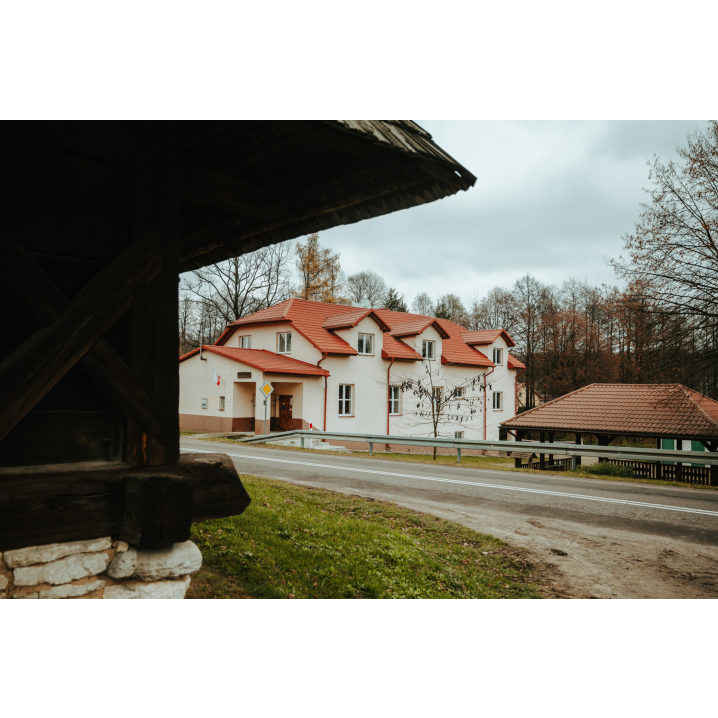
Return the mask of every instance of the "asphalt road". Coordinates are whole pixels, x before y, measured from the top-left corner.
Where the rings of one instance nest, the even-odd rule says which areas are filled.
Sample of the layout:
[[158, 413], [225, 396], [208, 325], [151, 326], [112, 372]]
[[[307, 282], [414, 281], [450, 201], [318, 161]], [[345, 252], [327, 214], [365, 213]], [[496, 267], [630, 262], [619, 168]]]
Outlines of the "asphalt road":
[[[235, 446], [222, 443], [182, 439], [182, 451], [225, 453], [232, 458], [239, 472], [384, 500], [445, 517], [530, 549], [538, 559], [556, 561], [557, 551], [569, 554], [556, 565], [555, 584], [564, 586], [567, 595], [646, 596], [674, 597], [712, 595], [718, 580], [718, 491], [714, 491], [578, 478], [392, 461], [351, 456], [267, 449], [248, 445]], [[642, 576], [650, 566], [656, 576]], [[635, 581], [644, 582], [643, 590]]]

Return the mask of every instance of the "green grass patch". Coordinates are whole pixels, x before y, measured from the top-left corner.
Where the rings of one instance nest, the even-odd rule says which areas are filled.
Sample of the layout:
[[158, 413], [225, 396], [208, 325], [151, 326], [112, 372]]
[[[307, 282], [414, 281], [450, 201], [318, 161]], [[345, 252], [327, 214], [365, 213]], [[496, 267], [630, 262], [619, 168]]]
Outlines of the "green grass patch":
[[243, 515], [193, 524], [192, 538], [203, 553], [203, 569], [193, 577], [188, 598], [541, 598], [535, 585], [536, 569], [523, 558], [522, 550], [512, 548], [498, 539], [445, 520], [388, 503], [244, 475], [241, 480], [254, 500]]
[[633, 478], [633, 469], [630, 467], [622, 466], [606, 462], [590, 465], [586, 465], [583, 469], [584, 472], [597, 476], [607, 476], [629, 478]]

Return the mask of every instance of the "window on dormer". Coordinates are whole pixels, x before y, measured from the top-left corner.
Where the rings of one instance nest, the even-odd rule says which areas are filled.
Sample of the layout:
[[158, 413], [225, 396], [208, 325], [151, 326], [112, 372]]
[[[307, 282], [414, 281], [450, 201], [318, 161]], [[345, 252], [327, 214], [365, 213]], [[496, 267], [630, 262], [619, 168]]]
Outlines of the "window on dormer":
[[422, 343], [422, 357], [431, 360], [435, 358], [435, 341], [423, 340]]
[[286, 333], [278, 333], [278, 353], [291, 353], [291, 331]]
[[503, 365], [503, 349], [499, 348], [493, 348], [493, 360], [494, 364], [499, 365]]
[[373, 346], [373, 341], [374, 337], [370, 334], [364, 334], [360, 333], [358, 336], [358, 353], [370, 355], [374, 353]]

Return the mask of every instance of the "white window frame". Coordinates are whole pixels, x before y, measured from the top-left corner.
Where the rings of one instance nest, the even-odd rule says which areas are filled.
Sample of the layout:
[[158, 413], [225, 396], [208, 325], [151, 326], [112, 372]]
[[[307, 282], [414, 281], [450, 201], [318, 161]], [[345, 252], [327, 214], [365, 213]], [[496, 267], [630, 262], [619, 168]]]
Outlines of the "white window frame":
[[503, 365], [503, 348], [493, 348], [493, 363], [499, 366]]
[[339, 384], [339, 396], [338, 415], [341, 417], [354, 416], [354, 385], [346, 384]]
[[[503, 392], [493, 392], [493, 411], [502, 411], [504, 406], [503, 397]], [[498, 407], [497, 405], [498, 402]]]
[[[282, 354], [291, 354], [291, 338], [292, 332], [279, 332], [277, 335], [277, 353]], [[285, 350], [281, 350], [282, 341], [284, 341]]]
[[[363, 333], [358, 333], [358, 353], [361, 355], [374, 355], [374, 340], [375, 338], [373, 334]], [[366, 340], [367, 336], [369, 338], [371, 346], [371, 351], [363, 351], [366, 347]]]
[[455, 431], [454, 434], [455, 434], [454, 437], [456, 439], [464, 439], [464, 431]]
[[[435, 346], [436, 342], [432, 340], [422, 340], [422, 357], [431, 361], [435, 359], [436, 354], [435, 350]], [[427, 350], [430, 349], [431, 356], [427, 356]]]
[[225, 411], [225, 396], [219, 396], [218, 399], [218, 410], [221, 411]]
[[239, 339], [239, 348], [247, 349], [251, 349], [251, 335], [242, 335]]
[[460, 399], [462, 399], [466, 397], [466, 388], [464, 387], [456, 387], [455, 390], [455, 398]]
[[398, 416], [402, 414], [402, 400], [401, 391], [399, 386], [390, 386], [389, 405], [389, 412], [390, 416]]
[[[432, 390], [432, 406], [435, 406], [436, 400], [438, 397], [440, 404], [443, 403], [444, 397], [444, 388], [435, 386]], [[437, 409], [440, 407], [436, 407]]]

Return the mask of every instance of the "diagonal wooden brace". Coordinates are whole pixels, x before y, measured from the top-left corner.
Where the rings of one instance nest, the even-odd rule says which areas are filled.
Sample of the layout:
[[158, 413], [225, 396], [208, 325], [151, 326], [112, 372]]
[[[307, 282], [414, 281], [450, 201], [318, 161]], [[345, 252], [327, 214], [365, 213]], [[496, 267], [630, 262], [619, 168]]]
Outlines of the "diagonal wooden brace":
[[[100, 338], [129, 307], [133, 290], [161, 274], [161, 258], [159, 246], [136, 242], [99, 273], [71, 304], [49, 279], [42, 281], [31, 291], [27, 284], [21, 287], [18, 295], [26, 298], [28, 306], [36, 316], [57, 312], [58, 316], [52, 324], [39, 330], [0, 364], [0, 396], [4, 397], [0, 411], [0, 440], [4, 437], [47, 393], [71, 367], [87, 355]], [[93, 352], [84, 367], [100, 381], [120, 407], [139, 421], [149, 432], [162, 434], [162, 422], [146, 410], [149, 400], [136, 377], [109, 346], [105, 345]], [[14, 286], [20, 275], [12, 277], [16, 264], [6, 261], [3, 273]], [[130, 382], [140, 403], [133, 401], [123, 382], [127, 378]], [[20, 247], [21, 254], [14, 257], [28, 271], [32, 270], [22, 259], [24, 253]], [[44, 275], [40, 268], [30, 274], [38, 278], [37, 271]], [[144, 418], [133, 416], [138, 409]]]
[[[150, 395], [135, 372], [127, 365], [105, 340], [101, 339], [94, 346], [79, 362], [81, 368], [109, 397], [124, 413], [137, 422], [158, 441], [163, 440], [164, 426], [161, 418], [162, 402]], [[5, 261], [0, 267], [0, 273], [6, 286], [22, 299], [30, 313], [41, 327], [51, 325], [70, 307], [71, 303], [55, 284], [24, 249], [0, 226], [0, 237], [3, 242]]]

